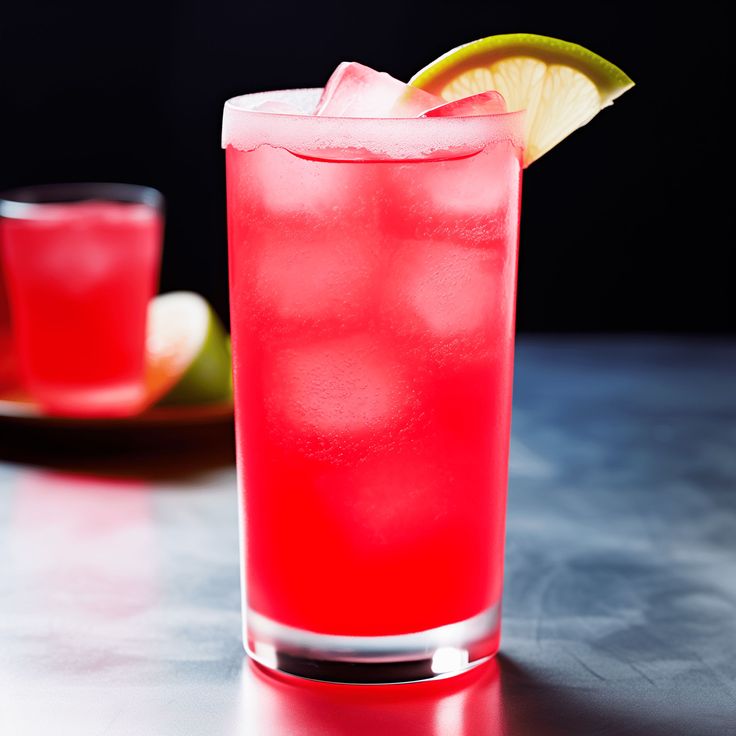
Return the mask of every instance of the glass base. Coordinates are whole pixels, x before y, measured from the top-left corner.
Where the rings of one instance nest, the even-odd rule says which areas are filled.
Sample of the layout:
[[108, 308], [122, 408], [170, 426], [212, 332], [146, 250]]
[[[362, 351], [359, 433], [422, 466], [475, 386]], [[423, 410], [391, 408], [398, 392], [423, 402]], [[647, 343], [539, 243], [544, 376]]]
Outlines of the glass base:
[[383, 684], [415, 682], [449, 677], [463, 673], [493, 656], [498, 648], [500, 636], [500, 606], [496, 605], [477, 615], [463, 621], [419, 632], [387, 636], [347, 636], [322, 634], [280, 624], [251, 610], [247, 616], [246, 650], [251, 658], [263, 666], [286, 674], [318, 681], [359, 684]]

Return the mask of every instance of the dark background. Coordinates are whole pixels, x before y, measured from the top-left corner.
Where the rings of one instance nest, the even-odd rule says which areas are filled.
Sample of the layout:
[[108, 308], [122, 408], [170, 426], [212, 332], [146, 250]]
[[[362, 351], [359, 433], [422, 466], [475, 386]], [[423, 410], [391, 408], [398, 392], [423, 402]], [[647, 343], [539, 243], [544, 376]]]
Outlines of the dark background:
[[702, 4], [681, 18], [668, 9], [666, 30], [654, 5], [597, 2], [557, 4], [470, 2], [289, 2], [270, 0], [154, 2], [133, 1], [120, 4], [7, 3], [0, 21], [0, 93], [3, 133], [0, 137], [0, 187], [59, 181], [123, 181], [161, 188], [169, 204], [161, 290], [192, 289], [204, 294], [227, 318], [227, 268], [223, 154], [218, 145], [224, 99], [241, 93], [282, 87], [321, 86], [340, 60], [358, 60], [404, 80], [438, 55], [458, 44], [496, 33], [534, 32], [580, 43], [616, 63], [638, 83], [634, 89], [534, 165], [525, 173], [517, 327], [523, 331], [622, 331], [731, 332], [736, 328], [732, 270], [726, 259], [733, 239], [731, 193], [713, 182], [727, 143], [725, 105], [730, 93], [721, 71], [727, 66], [726, 21]]

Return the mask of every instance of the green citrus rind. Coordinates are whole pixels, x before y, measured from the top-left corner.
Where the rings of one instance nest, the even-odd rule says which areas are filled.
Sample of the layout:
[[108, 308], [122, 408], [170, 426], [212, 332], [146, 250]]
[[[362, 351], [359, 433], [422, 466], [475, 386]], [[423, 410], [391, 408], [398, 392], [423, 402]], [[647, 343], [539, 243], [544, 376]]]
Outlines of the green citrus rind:
[[229, 338], [222, 324], [212, 308], [208, 305], [210, 312], [207, 333], [203, 343], [195, 358], [175, 384], [159, 401], [159, 405], [179, 405], [226, 401], [232, 399], [232, 379], [231, 358], [229, 346]]
[[571, 67], [588, 76], [598, 89], [601, 96], [602, 106], [606, 106], [634, 85], [634, 81], [619, 68], [599, 55], [577, 44], [550, 37], [533, 34], [520, 33], [495, 35], [464, 44], [444, 54], [418, 72], [410, 79], [409, 84], [440, 96], [444, 88], [457, 76], [468, 70], [514, 56], [532, 57], [550, 64], [557, 64]]

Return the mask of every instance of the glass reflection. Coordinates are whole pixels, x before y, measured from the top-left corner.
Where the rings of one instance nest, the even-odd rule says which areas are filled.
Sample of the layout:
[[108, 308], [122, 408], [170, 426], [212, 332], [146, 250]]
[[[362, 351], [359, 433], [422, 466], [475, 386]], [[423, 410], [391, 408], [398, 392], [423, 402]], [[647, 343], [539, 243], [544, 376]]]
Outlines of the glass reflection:
[[[24, 620], [43, 641], [17, 640], [15, 645], [23, 650], [16, 653], [26, 666], [34, 668], [35, 654], [39, 655], [38, 665], [47, 670], [51, 661], [65, 671], [102, 670], [114, 663], [108, 644], [124, 635], [131, 620], [151, 609], [158, 596], [157, 553], [150, 494], [146, 482], [46, 471], [28, 470], [19, 475], [15, 485], [11, 521], [7, 541], [15, 592], [9, 614]], [[128, 647], [129, 653], [135, 656], [134, 647]]]
[[459, 677], [409, 685], [381, 686], [330, 685], [274, 675], [249, 662], [243, 667], [240, 701], [237, 714], [237, 733], [252, 736], [271, 736], [275, 734], [287, 734], [291, 736], [394, 736], [500, 736], [504, 734], [499, 665], [493, 660]]

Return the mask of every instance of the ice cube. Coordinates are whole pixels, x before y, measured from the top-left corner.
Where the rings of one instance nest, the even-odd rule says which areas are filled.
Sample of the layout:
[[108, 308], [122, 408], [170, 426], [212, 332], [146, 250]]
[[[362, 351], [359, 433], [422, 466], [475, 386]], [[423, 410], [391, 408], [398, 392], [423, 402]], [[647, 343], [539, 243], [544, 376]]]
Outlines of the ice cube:
[[68, 234], [57, 234], [52, 242], [51, 238], [44, 249], [39, 249], [35, 261], [36, 277], [57, 285], [57, 289], [73, 297], [77, 297], [99, 288], [102, 283], [123, 267], [123, 258], [114, 248], [102, 246], [84, 233], [80, 235], [73, 231]]
[[494, 249], [477, 248], [449, 243], [426, 241], [408, 241], [395, 254], [390, 274], [385, 283], [384, 304], [394, 328], [401, 332], [420, 332], [435, 340], [446, 341], [483, 333], [492, 321], [503, 319], [503, 314], [509, 311], [511, 300], [506, 298], [505, 255]]
[[499, 215], [499, 211], [515, 207], [518, 194], [520, 164], [510, 145], [501, 143], [468, 159], [444, 163], [437, 167], [437, 175], [424, 177], [420, 182], [436, 213], [446, 213], [458, 217], [473, 217], [488, 220]]
[[265, 146], [256, 150], [236, 154], [242, 157], [242, 163], [231, 168], [233, 186], [239, 191], [239, 198], [245, 208], [257, 207], [266, 211], [253, 212], [251, 216], [259, 220], [265, 215], [312, 215], [326, 222], [332, 217], [346, 218], [361, 204], [361, 197], [369, 191], [367, 185], [361, 189], [358, 185], [361, 181], [354, 167], [345, 165], [338, 166], [301, 158], [285, 150]]
[[372, 279], [376, 265], [371, 243], [348, 231], [328, 233], [317, 225], [311, 227], [306, 223], [298, 225], [285, 223], [279, 232], [250, 243], [254, 263], [254, 295], [260, 304], [283, 320], [338, 322], [345, 324], [355, 320], [368, 309]]
[[407, 443], [388, 452], [381, 452], [368, 456], [362, 462], [346, 466], [335, 466], [321, 474], [318, 483], [320, 491], [329, 502], [322, 507], [339, 520], [342, 528], [351, 530], [355, 540], [359, 539], [363, 554], [372, 558], [388, 554], [395, 559], [397, 553], [423, 539], [436, 538], [438, 529], [444, 527], [453, 516], [453, 486], [461, 493], [447, 460], [447, 450], [428, 432], [420, 432], [417, 437], [428, 442]]
[[505, 247], [509, 234], [515, 231], [518, 208], [521, 166], [516, 152], [512, 145], [504, 142], [496, 144], [472, 156], [431, 162], [423, 165], [420, 172], [410, 166], [389, 168], [383, 173], [391, 200], [387, 227], [399, 237], [457, 241], [480, 247]]
[[443, 100], [439, 97], [404, 83], [383, 72], [378, 72], [357, 62], [342, 62], [333, 73], [325, 86], [323, 93], [318, 103], [315, 114], [320, 116], [382, 118], [399, 117], [415, 117], [427, 110], [442, 104]]
[[[367, 233], [376, 228], [379, 215], [374, 200], [377, 196], [372, 171], [358, 164], [334, 164], [303, 159], [286, 151], [265, 146], [251, 152], [235, 152], [243, 161], [230, 168], [228, 185], [238, 196], [231, 195], [231, 236], [234, 242], [244, 242], [233, 276], [234, 292], [239, 300], [247, 300], [254, 307], [284, 321], [324, 320], [350, 322], [366, 308], [368, 291], [375, 268], [377, 244]], [[294, 325], [279, 324], [279, 330], [290, 330]]]
[[504, 97], [498, 91], [488, 91], [482, 93], [466, 97], [439, 105], [423, 113], [423, 117], [475, 116], [507, 113]]
[[316, 432], [324, 436], [363, 436], [367, 433], [388, 429], [401, 416], [407, 402], [403, 368], [390, 351], [378, 338], [363, 334], [311, 343], [305, 346], [286, 349], [276, 355], [269, 375], [270, 389], [264, 393], [269, 397], [271, 415], [287, 421], [291, 429], [310, 434]]

